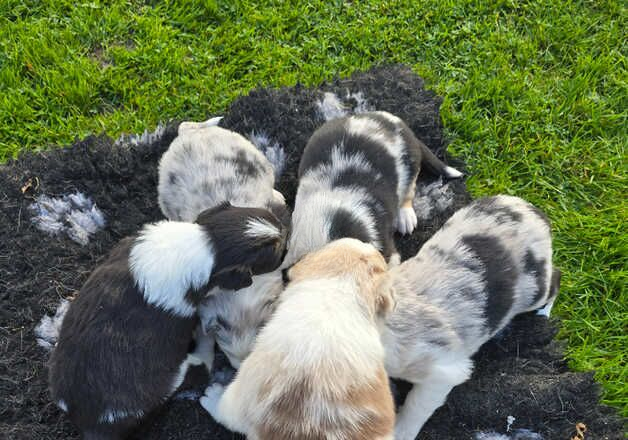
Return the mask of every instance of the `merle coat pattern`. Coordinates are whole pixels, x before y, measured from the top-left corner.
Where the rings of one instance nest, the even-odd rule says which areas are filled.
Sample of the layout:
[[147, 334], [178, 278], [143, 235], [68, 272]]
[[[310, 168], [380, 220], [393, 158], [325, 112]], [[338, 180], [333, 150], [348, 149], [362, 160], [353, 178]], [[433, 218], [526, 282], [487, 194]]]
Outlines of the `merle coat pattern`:
[[290, 220], [283, 196], [273, 189], [275, 179], [273, 167], [264, 155], [253, 144], [238, 133], [216, 126], [221, 118], [214, 118], [202, 123], [183, 122], [179, 127], [179, 133], [160, 160], [159, 167], [158, 201], [162, 211], [168, 219], [182, 221], [194, 221], [200, 212], [227, 201], [236, 206], [249, 207], [270, 208], [287, 226]]
[[188, 365], [213, 362], [213, 346], [200, 345], [194, 353], [188, 354], [197, 320], [196, 307], [213, 286], [236, 289], [250, 285], [252, 275], [272, 270], [280, 264], [285, 244], [285, 233], [278, 219], [265, 209], [237, 208], [222, 203], [217, 207], [201, 213], [197, 223], [165, 221], [145, 226], [136, 237], [124, 238], [94, 271], [70, 306], [62, 325], [57, 345], [50, 359], [49, 379], [52, 397], [57, 404], [81, 430], [86, 438], [121, 439], [146, 416], [167, 399], [183, 381]]
[[461, 173], [438, 160], [423, 143], [416, 138], [410, 129], [401, 119], [387, 112], [371, 112], [329, 121], [316, 130], [306, 145], [299, 167], [299, 181], [292, 224], [293, 233], [289, 243], [286, 264], [292, 264], [304, 255], [321, 247], [328, 242], [345, 237], [355, 238], [373, 245], [382, 252], [387, 261], [395, 254], [393, 235], [395, 226], [403, 234], [411, 233], [417, 225], [417, 218], [412, 205], [416, 179], [422, 164], [434, 172], [450, 177], [459, 177]]
[[386, 369], [389, 376], [410, 381], [413, 386], [397, 416], [395, 440], [413, 440], [431, 414], [443, 404], [451, 388], [469, 379], [472, 367], [471, 356], [487, 341], [507, 325], [515, 315], [545, 306], [543, 313], [548, 313], [558, 292], [560, 272], [553, 268], [550, 226], [546, 216], [535, 207], [518, 198], [507, 195], [478, 199], [455, 213], [433, 237], [425, 243], [416, 256], [391, 269], [395, 290], [396, 307], [388, 319], [382, 338], [386, 352]]

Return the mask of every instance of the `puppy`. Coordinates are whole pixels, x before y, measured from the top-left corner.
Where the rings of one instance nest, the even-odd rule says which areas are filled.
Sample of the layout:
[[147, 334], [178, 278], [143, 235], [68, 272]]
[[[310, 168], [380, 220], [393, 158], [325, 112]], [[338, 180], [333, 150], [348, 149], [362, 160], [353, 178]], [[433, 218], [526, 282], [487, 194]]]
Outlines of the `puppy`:
[[417, 217], [412, 205], [415, 191], [415, 182], [421, 166], [426, 166], [432, 172], [452, 178], [462, 176], [460, 172], [444, 164], [414, 135], [409, 127], [398, 117], [386, 112], [372, 112], [331, 120], [316, 130], [306, 145], [299, 167], [299, 182], [292, 222], [293, 234], [288, 244], [287, 264], [293, 263], [308, 252], [318, 249], [328, 242], [345, 237], [352, 237], [373, 245], [382, 252], [387, 261], [395, 252], [393, 240], [393, 229], [395, 225], [401, 234], [410, 234], [417, 225]]
[[288, 227], [290, 220], [283, 195], [273, 189], [274, 183], [274, 172], [271, 164], [266, 158], [253, 144], [237, 133], [215, 126], [221, 118], [214, 118], [202, 123], [183, 122], [179, 127], [179, 134], [173, 141], [160, 160], [159, 169], [158, 200], [160, 208], [168, 219], [180, 221], [194, 221], [200, 212], [226, 201], [236, 206], [247, 207], [268, 208]]
[[280, 264], [286, 237], [277, 218], [267, 210], [231, 207], [228, 203], [200, 213], [196, 223], [166, 221], [144, 226], [137, 236], [123, 239], [90, 276], [77, 297], [71, 304], [61, 327], [58, 343], [50, 359], [49, 378], [52, 397], [57, 404], [82, 431], [86, 439], [121, 439], [148, 414], [165, 401], [183, 381], [188, 366], [213, 362], [213, 346], [202, 345], [192, 356], [187, 354], [198, 319], [196, 315], [197, 305], [213, 286], [236, 289], [250, 285], [252, 275], [270, 271]]
[[259, 335], [252, 353], [242, 364], [235, 379], [226, 389], [217, 383], [209, 387], [200, 403], [216, 420], [232, 430], [246, 434], [248, 438], [261, 440], [336, 439], [392, 439], [394, 420], [394, 406], [383, 364], [383, 351], [377, 325], [393, 305], [386, 263], [380, 253], [372, 246], [353, 239], [344, 239], [331, 243], [317, 252], [307, 255], [288, 271], [288, 286], [281, 296], [277, 309]]
[[386, 370], [389, 376], [411, 382], [413, 386], [398, 414], [395, 435], [396, 440], [415, 439], [423, 425], [437, 408], [443, 404], [450, 390], [469, 378], [472, 368], [471, 356], [487, 341], [507, 325], [515, 315], [552, 304], [558, 292], [560, 272], [552, 267], [552, 247], [549, 221], [541, 211], [519, 198], [508, 196], [497, 196], [477, 200], [455, 213], [415, 256], [390, 271], [395, 291], [396, 308], [388, 317], [382, 339], [386, 353]]

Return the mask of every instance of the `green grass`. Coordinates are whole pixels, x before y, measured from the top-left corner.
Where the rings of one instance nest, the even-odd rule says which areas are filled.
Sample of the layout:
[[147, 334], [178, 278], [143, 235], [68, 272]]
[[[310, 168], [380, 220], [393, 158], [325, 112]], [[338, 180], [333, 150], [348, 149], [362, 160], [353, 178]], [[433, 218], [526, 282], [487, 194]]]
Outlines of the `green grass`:
[[570, 365], [579, 370], [595, 369], [605, 388], [605, 401], [628, 415], [627, 354], [628, 341], [627, 280], [628, 230], [627, 193], [628, 93], [626, 69], [627, 13], [625, 2], [608, 0], [584, 1], [435, 0], [386, 2], [276, 1], [128, 1], [4, 0], [0, 5], [0, 161], [25, 150], [65, 144], [94, 132], [139, 132], [169, 118], [201, 118], [224, 111], [230, 101], [258, 85], [291, 85], [299, 81], [308, 85], [385, 62], [409, 63], [446, 100], [441, 111], [456, 153], [464, 157], [472, 167], [471, 188], [474, 194], [508, 193], [524, 197], [546, 211], [554, 222], [556, 259], [564, 274], [562, 293], [555, 312], [563, 319], [562, 337], [567, 340]]

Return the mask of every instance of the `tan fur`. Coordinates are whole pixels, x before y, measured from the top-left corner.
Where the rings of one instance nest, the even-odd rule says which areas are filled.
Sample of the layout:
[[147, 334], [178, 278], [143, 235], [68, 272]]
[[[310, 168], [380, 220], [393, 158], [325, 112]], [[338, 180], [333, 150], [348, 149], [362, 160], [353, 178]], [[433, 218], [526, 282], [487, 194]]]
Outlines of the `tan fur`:
[[414, 176], [412, 180], [412, 184], [408, 189], [408, 191], [402, 203], [401, 208], [413, 208], [413, 200], [415, 196], [416, 192], [416, 181], [418, 177], [418, 173]]
[[394, 303], [392, 291], [392, 283], [388, 274], [386, 261], [378, 251], [365, 254], [361, 248], [362, 244], [358, 246], [344, 246], [333, 243], [318, 252], [306, 255], [303, 259], [289, 270], [289, 279], [296, 282], [307, 279], [318, 278], [335, 278], [349, 273], [354, 275], [359, 287], [358, 291], [361, 295], [373, 313], [386, 313], [392, 310]]
[[210, 386], [201, 402], [217, 421], [254, 439], [265, 440], [360, 440], [392, 439], [395, 419], [394, 405], [384, 365], [384, 352], [377, 329], [387, 311], [392, 308], [393, 294], [385, 260], [374, 247], [352, 239], [342, 239], [306, 256], [288, 271], [289, 284], [274, 314], [259, 335], [252, 353], [243, 363], [235, 379], [224, 391]]

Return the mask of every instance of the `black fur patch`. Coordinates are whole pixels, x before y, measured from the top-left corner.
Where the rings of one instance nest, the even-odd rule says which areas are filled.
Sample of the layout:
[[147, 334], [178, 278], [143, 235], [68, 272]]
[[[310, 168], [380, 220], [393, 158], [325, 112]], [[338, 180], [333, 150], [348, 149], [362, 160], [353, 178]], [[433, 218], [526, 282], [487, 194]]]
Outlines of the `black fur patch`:
[[[211, 285], [218, 285], [233, 290], [251, 285], [250, 276], [269, 272], [277, 268], [281, 263], [285, 248], [287, 232], [278, 218], [266, 209], [233, 207], [228, 202], [202, 212], [198, 217], [196, 222], [202, 226], [207, 234], [214, 252], [215, 260], [212, 275]], [[278, 237], [251, 237], [246, 234], [248, 227], [247, 223], [253, 219], [262, 219], [275, 226], [282, 234]]]
[[513, 258], [497, 238], [487, 235], [466, 235], [461, 238], [463, 243], [480, 259], [484, 267], [484, 275], [487, 291], [487, 299], [485, 307], [485, 313], [488, 327], [491, 331], [495, 331], [514, 303], [514, 286], [517, 276], [517, 272]]
[[543, 211], [538, 208], [534, 206], [531, 206], [531, 208], [532, 212], [538, 216], [547, 226], [551, 228], [551, 222], [548, 216]]
[[105, 411], [130, 409], [147, 413], [161, 405], [164, 399], [170, 395], [174, 378], [189, 349], [193, 331], [197, 323], [197, 317], [182, 318], [147, 304], [137, 288], [127, 265], [133, 239], [128, 238], [121, 241], [104, 262], [94, 270], [70, 307], [63, 321], [58, 344], [50, 359], [49, 380], [52, 397], [56, 401], [63, 399], [68, 405], [70, 418], [82, 430], [100, 434], [109, 433], [124, 434], [138, 422], [133, 416], [114, 423], [99, 423], [98, 419]]
[[216, 156], [215, 159], [218, 162], [222, 162], [232, 164], [234, 164], [238, 175], [254, 178], [258, 177], [263, 167], [263, 165], [257, 161], [252, 159], [243, 151], [238, 151], [235, 157], [221, 156]]
[[344, 209], [338, 209], [333, 215], [331, 221], [331, 227], [329, 233], [330, 240], [335, 240], [343, 238], [355, 238], [369, 244], [373, 239], [368, 232], [362, 221], [354, 216], [352, 213]]
[[499, 205], [498, 203], [498, 199], [494, 197], [485, 197], [475, 200], [470, 206], [472, 212], [490, 216], [495, 217], [498, 223], [505, 223], [510, 222], [517, 223], [522, 221], [522, 214], [507, 206]]
[[178, 178], [175, 173], [170, 173], [168, 179], [169, 179], [169, 183], [175, 185], [178, 179]]
[[537, 291], [531, 304], [535, 304], [546, 296], [547, 290], [546, 292], [547, 275], [545, 267], [546, 261], [545, 259], [541, 258], [537, 260], [532, 252], [529, 248], [525, 253], [524, 267], [524, 271], [529, 274], [534, 276], [537, 284]]

